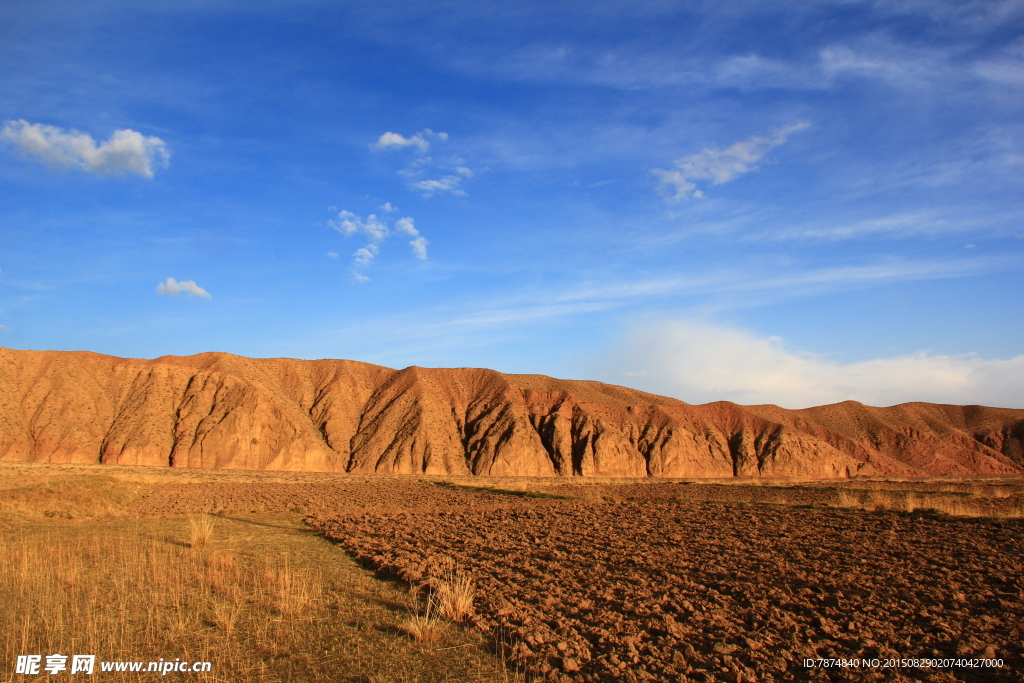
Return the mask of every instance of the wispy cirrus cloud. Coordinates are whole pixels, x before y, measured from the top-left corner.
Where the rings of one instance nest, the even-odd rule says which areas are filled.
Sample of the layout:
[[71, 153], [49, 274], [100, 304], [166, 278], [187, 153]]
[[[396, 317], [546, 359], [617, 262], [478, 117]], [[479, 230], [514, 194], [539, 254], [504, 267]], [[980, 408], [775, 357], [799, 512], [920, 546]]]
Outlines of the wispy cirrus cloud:
[[769, 229], [749, 232], [743, 241], [780, 241], [835, 242], [846, 240], [869, 239], [884, 237], [896, 239], [924, 236], [933, 236], [975, 232], [981, 230], [991, 230], [992, 223], [1010, 222], [1014, 216], [986, 214], [980, 209], [968, 215], [961, 215], [948, 211], [927, 209], [923, 210], [838, 223], [824, 222], [790, 225]]
[[1024, 86], [1024, 37], [987, 59], [976, 62], [973, 67], [975, 73], [985, 79], [1004, 86]]
[[194, 280], [182, 281], [178, 281], [172, 277], [168, 277], [164, 282], [158, 283], [156, 290], [158, 294], [169, 296], [179, 296], [184, 295], [190, 298], [196, 297], [211, 300], [212, 296], [203, 288], [197, 285]]
[[115, 131], [107, 141], [98, 144], [89, 134], [43, 124], [34, 124], [20, 119], [6, 121], [0, 133], [0, 138], [12, 144], [24, 154], [50, 165], [66, 169], [77, 168], [96, 175], [137, 175], [151, 179], [155, 170], [168, 167], [170, 154], [164, 141], [154, 136], [145, 136], [136, 131], [125, 129]]
[[[327, 225], [345, 237], [363, 236], [369, 241], [353, 253], [353, 277], [360, 283], [370, 279], [359, 271], [372, 265], [380, 253], [382, 243], [390, 237], [400, 235], [413, 238], [407, 241], [414, 257], [420, 260], [426, 260], [428, 240], [421, 234], [415, 226], [413, 217], [405, 217], [397, 219], [393, 226], [389, 226], [385, 220], [372, 213], [364, 219], [350, 211], [341, 210], [335, 218], [327, 221]], [[328, 252], [329, 257], [336, 258], [336, 252]], [[384, 205], [394, 211], [389, 202]]]
[[695, 294], [735, 295], [742, 306], [754, 296], [774, 300], [787, 300], [813, 292], [817, 293], [875, 287], [895, 283], [969, 277], [985, 274], [1021, 270], [1020, 261], [1013, 255], [946, 259], [888, 259], [854, 265], [842, 265], [822, 268], [798, 269], [785, 273], [746, 267], [721, 269], [687, 276], [653, 277], [633, 281], [607, 282], [599, 284], [582, 284], [553, 296], [548, 292], [547, 297], [557, 302], [634, 300]]
[[704, 192], [699, 189], [695, 181], [707, 181], [713, 186], [724, 184], [758, 169], [757, 164], [767, 153], [786, 142], [791, 134], [808, 127], [809, 123], [802, 122], [776, 129], [770, 136], [755, 136], [736, 143], [724, 149], [707, 148], [698, 153], [686, 156], [676, 160], [674, 169], [652, 169], [652, 173], [659, 178], [659, 187], [668, 201], [673, 202], [704, 197]]

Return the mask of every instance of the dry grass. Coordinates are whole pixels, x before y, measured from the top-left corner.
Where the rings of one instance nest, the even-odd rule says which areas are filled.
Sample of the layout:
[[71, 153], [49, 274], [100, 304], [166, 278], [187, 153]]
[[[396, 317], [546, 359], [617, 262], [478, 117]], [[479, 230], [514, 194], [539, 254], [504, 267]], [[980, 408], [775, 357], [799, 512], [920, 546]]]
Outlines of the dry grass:
[[[423, 610], [412, 612], [399, 627], [416, 641], [425, 644], [433, 644], [446, 631], [451, 624], [465, 621], [474, 611], [475, 586], [472, 577], [461, 569], [451, 556], [432, 556], [427, 558], [427, 580], [418, 588], [426, 588], [427, 594]], [[419, 589], [414, 587], [413, 594], [419, 593]]]
[[437, 611], [444, 618], [454, 622], [461, 622], [473, 614], [474, 610], [475, 587], [472, 577], [453, 566], [437, 583], [434, 595], [437, 601]]
[[438, 618], [439, 608], [435, 596], [430, 596], [422, 613], [418, 612], [411, 613], [401, 624], [400, 628], [416, 641], [425, 645], [431, 645], [437, 642], [448, 628], [450, 623]]
[[[128, 658], [152, 660], [183, 652], [197, 660], [217, 661], [219, 667], [246, 668], [256, 665], [251, 652], [300, 648], [303, 630], [293, 627], [305, 617], [320, 613], [316, 600], [309, 600], [309, 580], [287, 569], [261, 573], [241, 562], [236, 553], [207, 553], [187, 544], [168, 542], [122, 527], [114, 533], [81, 534], [76, 530], [8, 539], [0, 558], [0, 620], [19, 625], [17, 638], [7, 640], [5, 655], [10, 662], [20, 653], [65, 652], [96, 654], [100, 659]], [[289, 618], [282, 622], [293, 628], [267, 628], [268, 622], [276, 615]], [[244, 630], [248, 637], [236, 638]]]
[[128, 484], [106, 475], [90, 475], [81, 477], [52, 479], [35, 485], [0, 490], [0, 528], [10, 528], [19, 524], [52, 520], [109, 519], [123, 519], [130, 516], [125, 509], [128, 504], [149, 491], [149, 485], [135, 482]]
[[[165, 519], [129, 519], [122, 507], [136, 496], [133, 487], [97, 478], [0, 492], [0, 553], [0, 623], [7, 624], [2, 656], [11, 663], [21, 654], [95, 654], [98, 661], [178, 659], [213, 662], [212, 672], [189, 674], [191, 680], [248, 683], [279, 681], [355, 681], [374, 676], [383, 681], [434, 682], [487, 681], [508, 679], [503, 664], [484, 652], [480, 639], [437, 618], [437, 602], [420, 628], [423, 638], [416, 642], [394, 630], [415, 603], [408, 594], [375, 580], [341, 551], [283, 513], [213, 519], [207, 515]], [[139, 674], [102, 672], [105, 681], [139, 680]], [[436, 644], [435, 652], [421, 650], [427, 643]], [[91, 520], [82, 517], [87, 508], [95, 513]]]
[[1024, 493], [1019, 484], [1008, 483], [984, 484], [973, 482], [926, 482], [879, 481], [862, 483], [856, 488], [852, 486], [836, 490], [836, 507], [883, 511], [912, 512], [920, 510], [927, 510], [954, 517], [1024, 518]]
[[286, 554], [280, 566], [267, 568], [264, 573], [274, 606], [280, 614], [291, 617], [297, 617], [320, 604], [323, 592], [322, 583], [318, 574], [310, 572], [300, 572], [292, 568]]
[[209, 515], [201, 514], [189, 515], [189, 545], [194, 548], [202, 548], [206, 547], [213, 533], [214, 525], [214, 521]]
[[847, 508], [859, 508], [863, 506], [860, 496], [856, 492], [848, 490], [839, 490], [837, 493], [838, 507]]
[[917, 495], [912, 492], [904, 491], [872, 491], [868, 500], [868, 509], [875, 510], [889, 510], [901, 512], [912, 512], [922, 507], [922, 499]]
[[1017, 493], [1012, 486], [1004, 485], [988, 485], [974, 484], [971, 488], [970, 494], [975, 497], [1005, 498], [1009, 498], [1013, 496]]

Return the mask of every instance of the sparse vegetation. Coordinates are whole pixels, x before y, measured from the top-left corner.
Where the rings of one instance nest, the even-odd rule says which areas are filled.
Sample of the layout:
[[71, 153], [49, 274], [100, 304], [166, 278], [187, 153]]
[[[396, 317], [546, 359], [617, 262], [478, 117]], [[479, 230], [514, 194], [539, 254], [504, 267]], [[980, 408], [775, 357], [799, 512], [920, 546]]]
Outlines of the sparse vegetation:
[[131, 516], [126, 509], [129, 504], [150, 490], [150, 485], [140, 482], [123, 482], [109, 476], [99, 475], [87, 475], [75, 477], [63, 477], [29, 486], [0, 490], [0, 528], [9, 528], [27, 523], [56, 520], [107, 519], [121, 519]]
[[[215, 521], [211, 515], [142, 519], [127, 513], [126, 506], [144, 486], [98, 477], [45, 483], [0, 493], [0, 562], [0, 623], [9, 624], [2, 655], [10, 667], [20, 654], [95, 654], [98, 661], [180, 659], [212, 662], [212, 672], [190, 674], [191, 680], [250, 683], [276, 681], [449, 681], [508, 680], [504, 666], [486, 651], [479, 637], [442, 620], [440, 594], [419, 626], [420, 638], [413, 640], [398, 633], [415, 599], [395, 587], [376, 581], [339, 549], [315, 535], [286, 513], [226, 514]], [[138, 674], [104, 672], [104, 681], [138, 680]], [[426, 656], [421, 649], [429, 644], [438, 650]]]
[[836, 503], [838, 507], [880, 511], [891, 511], [908, 513], [918, 511], [930, 511], [952, 517], [978, 517], [1019, 518], [1024, 517], [1024, 488], [1009, 483], [999, 484], [982, 484], [975, 482], [926, 482], [914, 483], [894, 481], [875, 481], [836, 489]]

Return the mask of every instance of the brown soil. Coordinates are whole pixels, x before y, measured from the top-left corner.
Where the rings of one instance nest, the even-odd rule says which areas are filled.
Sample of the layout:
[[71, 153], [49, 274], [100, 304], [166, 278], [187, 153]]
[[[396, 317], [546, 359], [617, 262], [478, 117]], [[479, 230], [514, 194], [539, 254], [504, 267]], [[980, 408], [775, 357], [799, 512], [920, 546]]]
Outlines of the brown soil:
[[[196, 510], [303, 509], [308, 522], [380, 575], [418, 586], [432, 560], [446, 555], [475, 577], [478, 595], [471, 624], [504, 645], [507, 658], [534, 678], [557, 681], [770, 681], [831, 680], [1024, 681], [1022, 577], [1024, 566], [1024, 524], [1020, 520], [952, 519], [929, 513], [878, 513], [822, 507], [835, 501], [836, 490], [825, 486], [777, 487], [653, 484], [533, 487], [535, 491], [491, 491], [419, 480], [386, 479], [351, 481], [336, 477], [322, 483], [230, 483], [162, 484], [135, 505], [138, 511], [165, 514]], [[803, 659], [821, 657], [866, 658], [1003, 658], [1001, 669], [919, 668], [805, 669]]]

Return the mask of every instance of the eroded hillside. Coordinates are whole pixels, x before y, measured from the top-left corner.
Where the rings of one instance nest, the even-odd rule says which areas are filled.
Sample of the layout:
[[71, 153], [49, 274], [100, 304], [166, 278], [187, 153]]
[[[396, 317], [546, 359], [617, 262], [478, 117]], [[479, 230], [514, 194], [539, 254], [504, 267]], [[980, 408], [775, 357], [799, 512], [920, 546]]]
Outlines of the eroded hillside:
[[484, 369], [389, 368], [346, 360], [253, 359], [219, 353], [145, 360], [125, 359], [84, 352], [17, 351], [0, 348], [0, 460], [247, 469], [512, 476], [663, 477], [793, 476], [830, 478], [866, 474], [917, 475], [1021, 473], [1024, 469], [1024, 410], [926, 404], [874, 408], [851, 402], [802, 410], [786, 410], [773, 406], [740, 406], [725, 402], [696, 406], [618, 386], [529, 375], [507, 375]]

